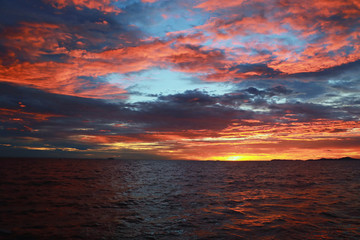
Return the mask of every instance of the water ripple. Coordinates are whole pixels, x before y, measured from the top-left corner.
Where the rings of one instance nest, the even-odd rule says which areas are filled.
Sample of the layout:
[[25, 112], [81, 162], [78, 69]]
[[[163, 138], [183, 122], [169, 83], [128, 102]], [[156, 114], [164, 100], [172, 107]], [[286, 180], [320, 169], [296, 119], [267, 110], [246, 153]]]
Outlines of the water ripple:
[[0, 239], [7, 239], [360, 239], [360, 164], [355, 162], [211, 162], [173, 161], [59, 160], [44, 160], [32, 161], [11, 159], [2, 161], [0, 188]]

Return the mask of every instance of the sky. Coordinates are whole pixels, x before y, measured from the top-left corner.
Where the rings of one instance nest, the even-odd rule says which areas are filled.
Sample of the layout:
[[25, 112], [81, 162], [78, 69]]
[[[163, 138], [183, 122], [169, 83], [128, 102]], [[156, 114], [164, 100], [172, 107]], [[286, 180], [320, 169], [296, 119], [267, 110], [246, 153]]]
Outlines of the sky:
[[360, 158], [360, 0], [114, 0], [0, 0], [0, 157], [107, 158], [140, 159], [239, 160], [304, 159], [351, 157]]

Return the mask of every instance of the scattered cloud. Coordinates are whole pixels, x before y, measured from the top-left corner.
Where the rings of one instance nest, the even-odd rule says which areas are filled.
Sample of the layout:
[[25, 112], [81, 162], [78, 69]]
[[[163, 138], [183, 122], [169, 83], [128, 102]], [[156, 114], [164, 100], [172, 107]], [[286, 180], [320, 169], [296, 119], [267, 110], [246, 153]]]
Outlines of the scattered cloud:
[[[35, 1], [16, 0], [4, 2], [0, 11], [0, 147], [4, 155], [28, 155], [101, 157], [116, 156], [125, 158], [188, 159], [225, 159], [240, 155], [253, 159], [290, 158], [309, 158], [313, 156], [328, 156], [330, 149], [333, 154], [359, 157], [359, 76], [360, 50], [359, 46], [360, 6], [356, 1], [347, 0], [291, 1], [282, 0], [230, 1], [201, 0], [197, 1], [117, 0], [51, 0]], [[304, 148], [308, 153], [303, 156]]]

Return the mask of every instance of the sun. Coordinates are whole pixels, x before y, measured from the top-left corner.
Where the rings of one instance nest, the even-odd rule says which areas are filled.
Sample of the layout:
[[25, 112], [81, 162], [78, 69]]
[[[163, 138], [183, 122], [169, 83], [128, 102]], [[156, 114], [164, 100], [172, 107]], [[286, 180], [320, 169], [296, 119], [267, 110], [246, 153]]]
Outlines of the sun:
[[245, 158], [243, 156], [235, 155], [227, 157], [227, 159], [225, 160], [232, 161], [237, 161], [242, 160]]
[[264, 161], [272, 159], [268, 156], [260, 155], [249, 155], [245, 154], [241, 155], [237, 155], [233, 154], [235, 155], [216, 156], [209, 158], [209, 160], [226, 161]]

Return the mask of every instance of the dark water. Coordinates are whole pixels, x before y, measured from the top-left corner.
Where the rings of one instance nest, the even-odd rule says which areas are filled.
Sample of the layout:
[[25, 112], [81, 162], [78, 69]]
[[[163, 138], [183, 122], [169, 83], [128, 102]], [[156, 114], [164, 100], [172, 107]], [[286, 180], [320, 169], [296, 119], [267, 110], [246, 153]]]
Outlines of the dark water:
[[355, 161], [341, 162], [337, 161], [319, 162], [206, 162], [180, 161], [70, 160], [2, 160], [0, 171], [0, 239], [360, 239], [360, 163]]

